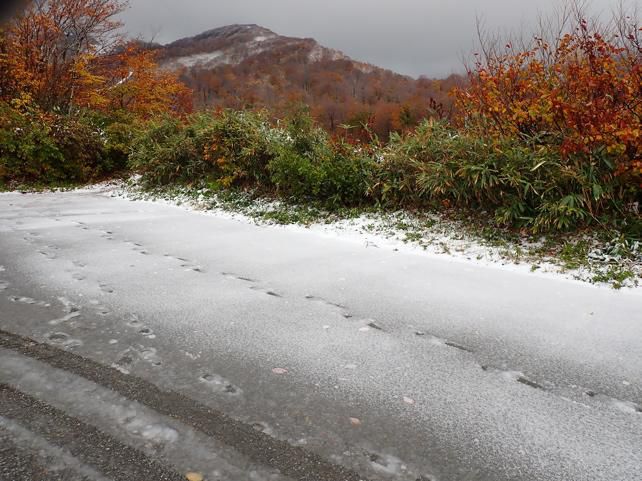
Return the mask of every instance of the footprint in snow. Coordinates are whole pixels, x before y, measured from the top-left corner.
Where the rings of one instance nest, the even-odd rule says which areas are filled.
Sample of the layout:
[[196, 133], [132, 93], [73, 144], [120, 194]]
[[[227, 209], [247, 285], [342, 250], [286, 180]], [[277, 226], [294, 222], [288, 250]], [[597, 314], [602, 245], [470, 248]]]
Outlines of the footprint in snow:
[[155, 367], [158, 367], [162, 365], [161, 359], [155, 348], [139, 346], [138, 348], [130, 347], [120, 352], [116, 360], [112, 366], [124, 373], [128, 374], [130, 368], [140, 361], [143, 361], [148, 363]]
[[264, 422], [259, 421], [251, 423], [252, 428], [267, 435], [272, 436], [274, 433], [273, 429], [266, 423]]
[[632, 414], [642, 414], [642, 404], [638, 404], [630, 401], [624, 401], [592, 390], [588, 390], [583, 393], [590, 398], [607, 405], [623, 413]]
[[394, 456], [386, 454], [369, 453], [368, 457], [372, 467], [376, 470], [391, 475], [399, 475], [405, 470], [403, 462], [398, 458]]
[[262, 288], [255, 286], [253, 286], [249, 289], [264, 293], [265, 294], [272, 297], [280, 298], [284, 297], [282, 295], [272, 290]]
[[242, 394], [242, 390], [237, 386], [233, 384], [229, 381], [223, 377], [217, 374], [210, 373], [206, 373], [199, 378], [199, 382], [200, 381], [205, 384], [213, 391], [217, 393], [237, 396]]
[[341, 304], [330, 301], [324, 298], [311, 295], [306, 295], [305, 298], [307, 300], [319, 302], [327, 305], [333, 307], [343, 310], [347, 308]]
[[35, 305], [43, 307], [50, 307], [50, 304], [44, 301], [38, 301], [30, 297], [24, 296], [11, 296], [10, 295], [9, 300], [13, 302], [29, 305]]
[[447, 346], [467, 352], [472, 353], [473, 351], [472, 349], [468, 347], [453, 341], [444, 341], [444, 344]]
[[142, 327], [142, 323], [138, 316], [134, 314], [131, 314], [127, 323], [130, 327], [134, 327], [139, 328], [137, 327]]
[[73, 311], [60, 318], [52, 320], [49, 321], [48, 324], [53, 325], [57, 325], [61, 324], [66, 323], [80, 316], [80, 312], [78, 311]]
[[47, 335], [47, 339], [53, 344], [59, 345], [65, 348], [72, 348], [77, 347], [83, 345], [83, 342], [78, 339], [71, 338], [67, 333], [61, 332], [52, 332]]
[[181, 267], [191, 271], [202, 273], [203, 271], [203, 269], [199, 266], [194, 265], [190, 264], [181, 264]]
[[161, 359], [158, 355], [156, 349], [150, 347], [148, 348], [143, 348], [139, 351], [139, 355], [142, 360], [147, 362], [156, 367], [161, 366]]
[[96, 307], [97, 311], [97, 314], [101, 316], [107, 316], [111, 314], [113, 312], [104, 306], [98, 306]]
[[153, 330], [147, 327], [143, 327], [137, 332], [140, 334], [145, 337], [152, 339], [156, 338], [156, 336], [153, 331]]
[[222, 273], [220, 274], [229, 279], [244, 281], [242, 282], [254, 283], [258, 282], [257, 280], [250, 278], [246, 276], [237, 275], [233, 273], [225, 272], [220, 272]]
[[503, 378], [509, 381], [514, 381], [534, 389], [545, 390], [547, 389], [541, 384], [529, 378], [520, 371], [516, 371], [504, 370], [495, 368], [485, 365], [481, 365], [481, 369], [486, 372], [498, 374]]

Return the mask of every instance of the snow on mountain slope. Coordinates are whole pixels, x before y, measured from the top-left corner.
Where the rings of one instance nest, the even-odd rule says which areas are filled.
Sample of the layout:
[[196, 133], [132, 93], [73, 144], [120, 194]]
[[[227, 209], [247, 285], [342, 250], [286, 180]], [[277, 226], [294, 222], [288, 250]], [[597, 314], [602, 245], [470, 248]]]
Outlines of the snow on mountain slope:
[[246, 25], [232, 25], [209, 30], [193, 37], [181, 39], [161, 47], [160, 61], [162, 66], [169, 69], [184, 68], [195, 68], [210, 69], [223, 65], [237, 65], [248, 59], [264, 53], [269, 53], [278, 57], [281, 62], [294, 61], [302, 63], [313, 63], [325, 60], [333, 61], [340, 60], [352, 61], [358, 68], [369, 72], [373, 67], [367, 64], [354, 61], [340, 51], [322, 46], [312, 38], [297, 38], [281, 36], [266, 28], [253, 24]]

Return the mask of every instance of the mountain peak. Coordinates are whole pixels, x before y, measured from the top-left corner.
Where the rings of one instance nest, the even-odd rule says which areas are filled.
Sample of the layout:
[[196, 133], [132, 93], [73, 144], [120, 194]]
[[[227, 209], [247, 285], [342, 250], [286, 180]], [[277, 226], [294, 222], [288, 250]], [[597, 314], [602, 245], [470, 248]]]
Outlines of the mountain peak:
[[211, 39], [213, 38], [218, 39], [228, 38], [236, 36], [249, 35], [276, 35], [274, 32], [264, 27], [254, 24], [234, 24], [230, 25], [224, 26], [208, 30], [191, 38], [183, 39], [181, 40], [188, 40], [192, 39], [198, 41], [198, 40]]
[[235, 65], [263, 53], [270, 53], [284, 63], [293, 58], [298, 61], [317, 62], [323, 60], [350, 60], [342, 52], [324, 47], [311, 38], [300, 38], [281, 36], [271, 30], [256, 24], [234, 24], [208, 30], [192, 37], [187, 37], [168, 44], [163, 47], [160, 59], [163, 66], [167, 68], [200, 68], [209, 69], [224, 65]]

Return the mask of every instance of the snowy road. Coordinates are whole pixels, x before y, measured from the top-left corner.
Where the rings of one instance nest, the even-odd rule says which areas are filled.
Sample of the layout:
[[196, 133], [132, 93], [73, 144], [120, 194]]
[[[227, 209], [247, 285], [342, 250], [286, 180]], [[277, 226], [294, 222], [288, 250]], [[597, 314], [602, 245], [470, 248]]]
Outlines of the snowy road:
[[189, 471], [204, 473], [206, 480], [354, 479], [426, 481], [580, 480], [635, 481], [642, 471], [642, 294], [640, 289], [619, 292], [576, 282], [385, 248], [302, 229], [261, 226], [164, 205], [116, 199], [90, 191], [49, 194], [0, 194], [0, 460], [0, 479], [20, 479], [180, 479]]

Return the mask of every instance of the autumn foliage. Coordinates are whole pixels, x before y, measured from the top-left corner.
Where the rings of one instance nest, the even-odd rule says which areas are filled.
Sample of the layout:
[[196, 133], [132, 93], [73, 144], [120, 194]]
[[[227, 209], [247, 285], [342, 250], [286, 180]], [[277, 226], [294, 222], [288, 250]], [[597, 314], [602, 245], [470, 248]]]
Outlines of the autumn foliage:
[[39, 106], [46, 110], [68, 107], [77, 98], [84, 100], [91, 98], [95, 89], [101, 85], [102, 79], [94, 75], [90, 68], [92, 60], [103, 51], [113, 46], [120, 23], [114, 19], [123, 9], [125, 4], [118, 0], [68, 0], [56, 1], [36, 0], [19, 16], [7, 25], [2, 38], [3, 53], [1, 58], [4, 74], [0, 93], [3, 99], [20, 96], [30, 95]]
[[478, 57], [475, 66], [469, 73], [470, 85], [456, 92], [457, 104], [466, 125], [499, 136], [513, 136], [536, 139], [537, 143], [558, 146], [560, 155], [566, 159], [579, 159], [587, 165], [605, 163], [614, 165], [613, 174], [625, 177], [630, 182], [642, 184], [642, 29], [631, 18], [622, 18], [617, 31], [605, 31], [580, 16], [572, 25], [571, 31], [559, 37], [548, 40], [537, 36], [530, 48], [516, 50], [510, 43], [500, 52]]
[[312, 116], [332, 134], [368, 141], [370, 137], [363, 127], [368, 124], [370, 131], [386, 141], [391, 132], [405, 132], [415, 127], [426, 118], [447, 118], [452, 110], [452, 100], [448, 94], [453, 87], [463, 85], [465, 79], [457, 74], [441, 80], [424, 78], [414, 79], [375, 67], [370, 71], [360, 70], [352, 60], [321, 60], [311, 63], [297, 58], [282, 60], [267, 51], [255, 58], [236, 65], [223, 65], [210, 69], [193, 68], [183, 73], [183, 79], [195, 92], [195, 105], [207, 108], [218, 107], [238, 109], [266, 108], [277, 116], [286, 116], [294, 104], [304, 104], [310, 107]]
[[[412, 78], [378, 67], [351, 59], [338, 52], [323, 48], [313, 39], [285, 37], [255, 25], [235, 25], [207, 31], [193, 37], [181, 39], [166, 45], [150, 45], [159, 52], [160, 65], [179, 66], [183, 69], [181, 79], [194, 91], [194, 102], [197, 108], [267, 109], [276, 117], [286, 117], [295, 105], [307, 105], [314, 119], [333, 135], [366, 142], [374, 134], [386, 141], [391, 132], [404, 132], [416, 127], [424, 118], [447, 118], [452, 112], [452, 100], [447, 93], [454, 87], [465, 84], [465, 76], [454, 74], [444, 79]], [[225, 62], [207, 61], [199, 63], [197, 58], [225, 59]]]
[[175, 72], [159, 70], [153, 52], [141, 49], [136, 43], [126, 42], [119, 33], [121, 23], [115, 18], [127, 5], [121, 0], [36, 0], [0, 31], [0, 183], [31, 182], [76, 182], [99, 178], [126, 167], [129, 144], [139, 123], [157, 114], [181, 115], [191, 110], [191, 92], [178, 78]]
[[192, 108], [192, 92], [186, 85], [179, 81], [175, 72], [159, 69], [156, 60], [156, 52], [142, 48], [137, 42], [130, 42], [119, 47], [118, 51], [99, 60], [97, 70], [105, 81], [105, 85], [100, 91], [104, 101], [94, 107], [107, 111], [126, 111], [139, 118], [147, 119], [153, 116], [170, 112], [178, 115], [191, 112]]
[[125, 43], [118, 30], [123, 26], [116, 18], [127, 5], [122, 0], [34, 0], [23, 13], [8, 24], [0, 34], [0, 99], [8, 102], [17, 98], [28, 98], [43, 111], [70, 111], [74, 109], [89, 108], [111, 112], [115, 109], [123, 109], [137, 116], [144, 116], [167, 111], [183, 112], [192, 108], [188, 90], [172, 72], [162, 72], [157, 67], [153, 53], [136, 48], [133, 43]]
[[[636, 241], [642, 238], [642, 220], [638, 211], [642, 195], [642, 31], [634, 19], [621, 15], [609, 30], [585, 19], [578, 10], [560, 31], [534, 37], [533, 42], [519, 41], [490, 45], [484, 42], [466, 81], [456, 75], [442, 81], [409, 78], [342, 58], [310, 59], [311, 40], [282, 41], [282, 56], [269, 49], [237, 63], [222, 64], [212, 68], [191, 68], [176, 72], [157, 66], [164, 53], [159, 46], [126, 41], [118, 35], [116, 16], [125, 5], [117, 0], [39, 0], [0, 33], [0, 184], [93, 180], [120, 170], [137, 171], [147, 187], [180, 183], [227, 189], [251, 189], [290, 201], [319, 203], [332, 208], [373, 205], [389, 209], [455, 209], [481, 214], [494, 224], [534, 233], [597, 226], [627, 230]], [[176, 56], [198, 53], [189, 42], [178, 41]], [[191, 114], [193, 100], [199, 111]]]

